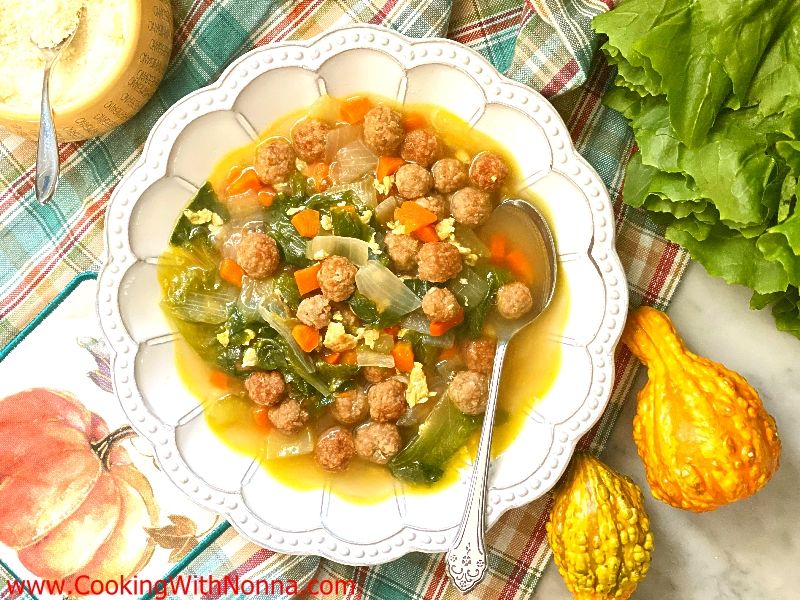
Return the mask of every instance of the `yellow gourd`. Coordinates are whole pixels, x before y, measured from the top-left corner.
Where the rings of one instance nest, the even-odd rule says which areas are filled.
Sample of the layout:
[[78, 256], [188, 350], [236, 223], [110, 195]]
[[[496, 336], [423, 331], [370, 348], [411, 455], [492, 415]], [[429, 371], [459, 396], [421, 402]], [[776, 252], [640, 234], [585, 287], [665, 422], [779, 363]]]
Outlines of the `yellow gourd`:
[[717, 363], [689, 352], [666, 314], [653, 308], [643, 307], [630, 314], [622, 340], [648, 368], [648, 382], [639, 394], [633, 434], [653, 496], [672, 506], [696, 512], [709, 511], [750, 496], [763, 487], [778, 468], [781, 446], [774, 419], [766, 412], [757, 393], [742, 376]]
[[579, 452], [575, 454], [567, 472], [554, 490], [554, 502], [547, 528], [547, 536], [558, 568], [575, 600], [627, 600], [649, 569], [653, 543], [648, 517], [644, 509], [642, 492], [631, 479], [616, 472], [591, 455]]

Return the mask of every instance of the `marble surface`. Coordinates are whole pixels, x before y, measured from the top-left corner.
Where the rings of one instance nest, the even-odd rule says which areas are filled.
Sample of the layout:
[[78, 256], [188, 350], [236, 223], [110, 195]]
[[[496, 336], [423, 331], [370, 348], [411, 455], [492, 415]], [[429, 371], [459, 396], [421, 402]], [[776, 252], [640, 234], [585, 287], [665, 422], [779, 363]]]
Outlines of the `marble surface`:
[[[643, 369], [615, 428], [603, 458], [612, 467], [632, 477], [644, 490], [655, 541], [655, 550], [650, 572], [633, 596], [633, 600], [785, 600], [800, 598], [800, 395], [800, 340], [776, 330], [769, 312], [749, 311], [747, 290], [726, 285], [722, 280], [711, 278], [699, 265], [691, 264], [675, 296], [669, 312], [691, 349], [712, 358], [741, 373], [758, 389], [769, 412], [776, 418], [783, 445], [781, 467], [768, 485], [752, 498], [710, 513], [694, 514], [672, 508], [652, 498], [631, 435], [635, 395], [645, 380]], [[551, 560], [533, 597], [537, 600], [567, 600], [571, 597]]]

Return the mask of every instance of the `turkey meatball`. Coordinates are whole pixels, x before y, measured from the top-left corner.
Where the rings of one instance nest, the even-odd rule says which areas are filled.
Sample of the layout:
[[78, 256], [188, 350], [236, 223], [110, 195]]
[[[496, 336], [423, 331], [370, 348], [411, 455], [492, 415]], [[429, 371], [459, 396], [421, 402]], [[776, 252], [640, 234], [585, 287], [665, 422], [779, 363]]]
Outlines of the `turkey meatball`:
[[292, 141], [296, 150], [298, 155], [306, 162], [318, 162], [323, 160], [325, 156], [327, 140], [327, 136], [332, 128], [326, 123], [317, 119], [310, 118], [302, 121], [292, 128]]
[[533, 299], [530, 289], [524, 284], [520, 282], [513, 282], [503, 285], [498, 289], [496, 302], [498, 311], [501, 317], [511, 320], [520, 318], [529, 312], [533, 305]]
[[448, 217], [449, 213], [449, 206], [447, 201], [443, 195], [436, 193], [419, 198], [415, 201], [417, 204], [436, 214], [438, 222]]
[[496, 350], [496, 340], [484, 337], [474, 340], [469, 340], [463, 344], [463, 354], [466, 365], [469, 370], [478, 372], [487, 375], [491, 374], [493, 368], [494, 358]]
[[366, 419], [369, 413], [369, 407], [366, 394], [361, 390], [350, 390], [348, 391], [334, 394], [334, 400], [330, 407], [331, 415], [339, 422], [350, 425], [360, 422]]
[[448, 396], [455, 406], [463, 413], [469, 415], [478, 415], [483, 413], [486, 407], [488, 396], [488, 380], [486, 376], [480, 373], [469, 370], [457, 373], [451, 382], [448, 388]]
[[398, 271], [410, 271], [417, 265], [417, 256], [423, 243], [409, 235], [388, 233], [385, 237], [384, 242], [386, 246], [387, 253], [389, 257]]
[[327, 326], [331, 320], [331, 307], [327, 298], [321, 294], [317, 294], [301, 301], [297, 309], [297, 318], [304, 324], [319, 330]]
[[445, 288], [433, 287], [427, 291], [422, 300], [422, 309], [424, 313], [430, 321], [443, 322], [451, 321], [458, 317], [462, 312], [462, 308], [451, 291]]
[[433, 179], [431, 174], [427, 169], [417, 164], [409, 163], [400, 167], [395, 174], [395, 184], [400, 195], [405, 198], [410, 199], [419, 198], [426, 195], [431, 189], [433, 185]]
[[443, 158], [435, 163], [431, 169], [435, 189], [439, 192], [444, 193], [448, 193], [453, 192], [467, 185], [468, 181], [468, 173], [467, 166], [455, 158]]
[[289, 435], [296, 433], [305, 425], [309, 418], [309, 414], [305, 411], [297, 400], [293, 399], [288, 399], [280, 404], [268, 409], [268, 417], [274, 427], [283, 433]]
[[323, 432], [317, 441], [314, 453], [317, 463], [324, 469], [328, 471], [341, 471], [345, 469], [355, 454], [355, 447], [352, 434], [348, 430], [338, 426], [335, 426]]
[[286, 389], [285, 382], [282, 374], [278, 371], [258, 371], [250, 374], [246, 379], [244, 384], [249, 397], [255, 403], [260, 405], [271, 406], [276, 404], [282, 400], [285, 395]]
[[245, 231], [236, 249], [236, 261], [242, 269], [248, 276], [258, 279], [272, 275], [279, 268], [280, 256], [277, 244], [273, 238], [263, 233], [252, 231]]
[[459, 250], [453, 245], [447, 242], [430, 242], [423, 245], [418, 254], [417, 258], [419, 269], [419, 277], [424, 280], [439, 283], [447, 281], [455, 276], [462, 270], [462, 259]]
[[372, 385], [368, 391], [368, 400], [371, 419], [377, 422], [396, 422], [405, 411], [407, 405], [405, 397], [406, 385], [396, 379], [391, 379]]
[[364, 117], [363, 136], [365, 144], [378, 155], [396, 155], [404, 137], [404, 130], [402, 116], [398, 113], [386, 106], [380, 105], [369, 110]]
[[357, 270], [357, 266], [346, 258], [339, 256], [330, 256], [323, 261], [317, 275], [317, 279], [324, 297], [333, 302], [340, 302], [344, 301], [352, 295], [355, 290], [355, 277]]
[[355, 449], [357, 455], [367, 460], [381, 465], [385, 464], [399, 452], [402, 446], [402, 439], [396, 424], [371, 422], [357, 428], [354, 435]]
[[509, 172], [508, 168], [503, 159], [498, 155], [491, 152], [480, 152], [473, 160], [469, 169], [469, 175], [470, 179], [474, 185], [483, 190], [491, 190], [499, 188], [505, 180]]
[[416, 163], [424, 167], [428, 167], [437, 159], [440, 152], [440, 143], [438, 138], [435, 134], [423, 129], [417, 129], [407, 133], [402, 145], [400, 154], [403, 159], [410, 162]]
[[490, 196], [484, 191], [471, 187], [465, 187], [452, 194], [450, 198], [450, 210], [456, 221], [467, 226], [472, 227], [479, 225], [485, 221], [491, 213], [493, 208]]
[[394, 374], [394, 369], [386, 367], [366, 366], [361, 371], [365, 380], [369, 383], [378, 383], [387, 379]]
[[272, 185], [286, 182], [295, 170], [296, 155], [290, 143], [281, 137], [262, 144], [257, 147], [254, 164], [254, 168], [260, 180], [265, 184]]

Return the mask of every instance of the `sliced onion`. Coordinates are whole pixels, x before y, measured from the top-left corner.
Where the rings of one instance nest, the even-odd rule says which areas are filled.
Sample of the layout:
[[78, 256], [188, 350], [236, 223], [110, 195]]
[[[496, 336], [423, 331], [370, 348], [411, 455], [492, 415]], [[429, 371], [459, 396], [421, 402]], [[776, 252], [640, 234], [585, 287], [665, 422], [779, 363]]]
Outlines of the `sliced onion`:
[[329, 163], [334, 160], [338, 151], [342, 148], [361, 138], [362, 132], [362, 125], [346, 125], [334, 128], [327, 134], [326, 141], [326, 155], [325, 160]]
[[437, 363], [435, 367], [437, 374], [446, 381], [450, 380], [454, 374], [465, 369], [465, 365], [459, 356], [451, 359], [443, 360]]
[[191, 322], [213, 324], [219, 324], [225, 322], [228, 316], [228, 308], [236, 299], [238, 291], [227, 286], [220, 289], [207, 292], [195, 292], [187, 293], [183, 303], [168, 303], [168, 308], [171, 314], [180, 319]]
[[308, 454], [312, 452], [314, 448], [314, 437], [310, 428], [307, 427], [297, 433], [292, 435], [286, 435], [274, 428], [266, 435], [265, 455], [266, 460]]
[[375, 352], [378, 352], [384, 354], [390, 354], [393, 348], [395, 343], [394, 338], [392, 335], [386, 333], [382, 333], [376, 341], [373, 348]]
[[248, 192], [236, 196], [232, 196], [227, 199], [226, 204], [229, 214], [228, 224], [242, 226], [255, 221], [263, 222], [265, 219], [265, 211], [258, 198], [257, 194], [252, 192]]
[[459, 224], [455, 224], [455, 238], [460, 244], [472, 250], [472, 252], [482, 257], [488, 257], [490, 253], [489, 249], [471, 228]]
[[375, 170], [379, 158], [360, 140], [356, 140], [350, 144], [339, 149], [334, 158], [334, 162], [331, 171], [331, 175], [337, 183], [350, 183], [356, 181], [366, 174]]
[[456, 297], [461, 304], [467, 307], [475, 307], [483, 301], [489, 291], [488, 283], [472, 269], [465, 267], [447, 286]]
[[359, 291], [375, 303], [379, 311], [383, 312], [387, 311], [399, 316], [413, 311], [421, 307], [421, 301], [393, 272], [376, 261], [368, 261], [366, 265], [360, 268], [356, 275], [356, 284]]
[[[292, 335], [292, 329], [293, 323], [286, 317], [284, 312], [275, 301], [270, 301], [259, 306], [259, 312], [266, 322], [286, 341], [293, 353], [295, 358], [308, 373], [313, 373], [315, 370], [315, 365], [308, 355], [303, 351], [294, 339]], [[320, 392], [326, 395], [330, 392], [324, 387]]]
[[406, 316], [400, 323], [401, 327], [426, 335], [430, 335], [430, 321], [421, 310], [417, 310]]
[[252, 278], [245, 275], [242, 279], [242, 287], [239, 296], [239, 305], [245, 317], [249, 320], [256, 319], [259, 315], [259, 307], [266, 302], [272, 297], [274, 290], [274, 278], [258, 279]]
[[398, 419], [397, 424], [400, 427], [418, 427], [423, 423], [436, 403], [432, 402], [424, 402], [408, 408], [402, 416]]
[[455, 342], [455, 335], [453, 331], [449, 331], [443, 335], [437, 336], [423, 335], [420, 341], [425, 345], [444, 348], [450, 348]]
[[367, 350], [359, 350], [357, 353], [357, 362], [358, 366], [366, 367], [367, 366], [394, 368], [395, 364], [394, 357], [390, 354], [385, 354], [378, 352]]
[[347, 258], [355, 264], [361, 266], [366, 265], [369, 258], [369, 247], [368, 243], [362, 240], [354, 238], [330, 235], [331, 236], [318, 236], [307, 242], [306, 253], [306, 257], [313, 260], [320, 260], [319, 258], [315, 258], [319, 252], [324, 252], [326, 257], [334, 255]]
[[375, 215], [378, 222], [384, 224], [394, 219], [394, 211], [401, 203], [400, 199], [395, 196], [390, 196], [377, 205], [375, 211]]
[[377, 203], [377, 193], [370, 178], [363, 178], [355, 182], [351, 183], [334, 185], [327, 189], [325, 193], [333, 193], [347, 191], [351, 191], [355, 194], [357, 203], [360, 207], [372, 209], [376, 207]]

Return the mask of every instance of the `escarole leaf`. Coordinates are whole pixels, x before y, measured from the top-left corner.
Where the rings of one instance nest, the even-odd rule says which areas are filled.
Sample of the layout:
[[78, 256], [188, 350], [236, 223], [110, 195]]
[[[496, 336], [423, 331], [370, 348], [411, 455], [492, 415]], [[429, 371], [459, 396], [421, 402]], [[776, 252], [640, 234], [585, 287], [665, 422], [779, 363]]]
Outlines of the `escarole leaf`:
[[687, 249], [695, 260], [703, 264], [710, 274], [721, 277], [729, 283], [744, 285], [760, 293], [766, 293], [785, 290], [789, 282], [787, 274], [780, 265], [765, 258], [758, 250], [756, 238], [747, 239], [720, 225], [710, 229], [702, 241], [697, 239], [690, 230], [684, 227], [684, 220], [679, 220], [667, 228], [667, 238]]
[[200, 215], [207, 211], [209, 215], [217, 215], [222, 221], [226, 221], [229, 217], [228, 211], [220, 201], [210, 182], [206, 182], [197, 192], [188, 205], [181, 214], [173, 230], [170, 240], [170, 245], [191, 249], [201, 245], [211, 247], [210, 234], [209, 221], [203, 222], [202, 218], [194, 219], [194, 224], [190, 218], [192, 214]]
[[630, 206], [647, 211], [655, 222], [665, 225], [666, 236], [683, 247], [713, 275], [753, 289], [752, 308], [771, 308], [778, 327], [800, 337], [800, 217], [797, 208], [800, 174], [800, 3], [789, 0], [626, 0], [615, 9], [594, 19], [594, 28], [609, 37], [601, 49], [617, 70], [617, 78], [603, 101], [629, 119], [639, 151], [628, 163], [623, 199]]
[[393, 475], [401, 480], [419, 484], [430, 484], [439, 480], [444, 473], [447, 463], [464, 445], [472, 434], [480, 428], [483, 416], [469, 416], [459, 411], [446, 395], [440, 399], [419, 429], [419, 432], [388, 464]]

